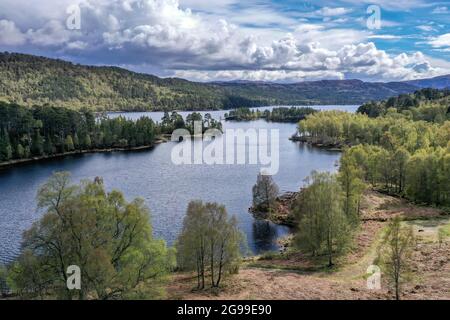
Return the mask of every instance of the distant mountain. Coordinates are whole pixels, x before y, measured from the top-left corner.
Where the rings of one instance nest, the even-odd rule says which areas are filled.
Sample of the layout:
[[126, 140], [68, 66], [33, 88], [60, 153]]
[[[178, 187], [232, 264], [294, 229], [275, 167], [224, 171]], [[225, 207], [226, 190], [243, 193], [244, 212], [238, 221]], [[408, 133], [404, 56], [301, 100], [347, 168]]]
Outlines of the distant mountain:
[[450, 75], [443, 75], [445, 76], [440, 76], [428, 79], [415, 80], [411, 81], [406, 81], [405, 83], [422, 88], [428, 88], [443, 89], [450, 88]]
[[[46, 103], [78, 109], [85, 107], [95, 110], [117, 110], [132, 111], [155, 110], [201, 110], [224, 109], [270, 105], [356, 104], [362, 104], [371, 100], [381, 100], [404, 93], [411, 93], [420, 88], [427, 80], [404, 82], [375, 83], [356, 80], [329, 80], [281, 84], [276, 83], [243, 81], [202, 83], [175, 78], [162, 78], [152, 75], [138, 73], [115, 67], [103, 67], [79, 65], [61, 60], [23, 54], [0, 52], [0, 99], [25, 105], [42, 104]], [[428, 79], [432, 86], [445, 84], [445, 79]]]
[[374, 100], [380, 100], [403, 93], [407, 93], [414, 92], [418, 87], [400, 82], [382, 83], [363, 82], [359, 80], [322, 80], [320, 81], [309, 81], [290, 84], [284, 84], [257, 82], [223, 82], [218, 85], [238, 96], [244, 96], [250, 99], [268, 100], [273, 99], [275, 104], [300, 105], [329, 104], [361, 104], [367, 101]]

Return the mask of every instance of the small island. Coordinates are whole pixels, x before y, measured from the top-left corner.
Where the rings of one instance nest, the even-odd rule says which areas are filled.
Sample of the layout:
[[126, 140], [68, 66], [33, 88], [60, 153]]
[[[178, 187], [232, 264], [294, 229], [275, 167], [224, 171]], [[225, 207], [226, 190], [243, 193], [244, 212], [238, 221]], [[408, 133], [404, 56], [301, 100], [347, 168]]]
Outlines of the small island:
[[156, 144], [167, 141], [174, 129], [185, 129], [192, 133], [194, 132], [194, 122], [201, 123], [203, 132], [210, 128], [222, 130], [222, 124], [211, 117], [208, 112], [204, 117], [198, 112], [190, 113], [185, 119], [175, 111], [170, 114], [166, 111], [160, 124], [145, 115], [134, 121], [123, 116], [111, 117], [104, 113], [96, 114], [87, 109], [75, 110], [47, 105], [35, 106], [31, 108], [12, 103], [0, 102], [0, 167], [12, 166], [17, 164], [77, 154], [122, 151], [134, 151], [150, 149]]
[[268, 121], [277, 122], [286, 122], [295, 123], [301, 120], [306, 118], [306, 116], [318, 112], [318, 110], [311, 107], [276, 107], [271, 110], [267, 110], [261, 111], [259, 110], [242, 107], [231, 111], [225, 114], [225, 120], [230, 121], [251, 121], [261, 119]]

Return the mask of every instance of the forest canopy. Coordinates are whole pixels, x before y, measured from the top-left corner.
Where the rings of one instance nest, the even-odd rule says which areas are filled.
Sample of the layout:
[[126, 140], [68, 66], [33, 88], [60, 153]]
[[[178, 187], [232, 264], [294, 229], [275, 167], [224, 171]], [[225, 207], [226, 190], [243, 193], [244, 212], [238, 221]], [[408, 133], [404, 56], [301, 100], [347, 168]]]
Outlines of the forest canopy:
[[194, 82], [176, 78], [160, 78], [152, 75], [137, 73], [116, 67], [85, 66], [61, 60], [16, 53], [0, 52], [0, 101], [15, 102], [25, 106], [40, 105], [47, 103], [78, 110], [84, 107], [94, 111], [162, 111], [185, 110], [212, 110], [275, 105], [361, 104], [370, 100], [381, 100], [396, 94], [412, 92], [418, 87], [407, 83], [370, 83], [357, 80], [347, 80], [303, 82], [287, 84], [251, 82], [220, 82], [206, 83]]
[[364, 104], [358, 108], [358, 113], [366, 114], [370, 117], [376, 117], [386, 115], [392, 108], [402, 113], [415, 120], [421, 120], [433, 122], [441, 122], [448, 118], [450, 113], [450, 89], [440, 90], [429, 88], [424, 88], [426, 89], [418, 90], [411, 94], [402, 94], [396, 97], [392, 97], [386, 100], [378, 102], [372, 101]]
[[156, 123], [145, 115], [135, 121], [122, 116], [112, 117], [105, 115], [98, 116], [85, 108], [77, 111], [61, 107], [53, 107], [49, 105], [28, 107], [0, 102], [0, 163], [14, 160], [29, 159], [35, 157], [46, 157], [73, 152], [98, 151], [116, 149], [130, 149], [153, 146], [158, 135], [163, 134], [171, 134], [176, 128], [184, 128], [193, 132], [194, 121], [200, 121], [203, 125], [203, 130], [214, 128], [221, 130], [222, 126], [221, 122], [214, 119], [207, 113], [204, 117], [199, 113], [188, 114], [185, 121], [178, 112], [166, 113], [160, 123]]
[[[361, 171], [365, 181], [389, 193], [404, 196], [415, 202], [441, 206], [450, 206], [450, 122], [449, 113], [440, 113], [441, 117], [436, 117], [427, 121], [422, 119], [428, 108], [435, 108], [427, 105], [423, 105], [415, 109], [415, 115], [400, 108], [390, 108], [385, 115], [373, 118], [361, 113], [353, 114], [336, 111], [322, 112], [308, 116], [305, 120], [299, 121], [298, 130], [300, 139], [311, 143], [344, 148], [341, 163], [349, 164]], [[446, 109], [446, 105], [437, 105], [436, 108]]]

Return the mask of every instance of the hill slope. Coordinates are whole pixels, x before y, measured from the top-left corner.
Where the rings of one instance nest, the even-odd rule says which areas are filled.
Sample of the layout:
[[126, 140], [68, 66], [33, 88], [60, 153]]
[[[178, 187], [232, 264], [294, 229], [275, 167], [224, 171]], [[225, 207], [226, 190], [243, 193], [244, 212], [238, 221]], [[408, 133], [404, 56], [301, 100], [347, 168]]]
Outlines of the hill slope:
[[403, 93], [414, 92], [419, 87], [412, 83], [393, 82], [389, 83], [371, 83], [355, 80], [318, 81], [289, 84], [282, 84], [258, 82], [231, 82], [199, 83], [176, 78], [161, 78], [151, 75], [137, 73], [115, 67], [83, 66], [60, 60], [15, 53], [0, 53], [0, 100], [28, 105], [49, 103], [58, 106], [62, 106], [78, 109], [82, 107], [98, 110], [173, 110], [228, 109], [238, 107], [251, 107], [265, 105], [349, 104], [361, 104], [370, 100], [380, 100]]
[[422, 88], [430, 88], [441, 89], [450, 88], [450, 75], [445, 75], [443, 76], [436, 77], [429, 79], [425, 79], [409, 81], [405, 82], [405, 83], [416, 86]]
[[370, 101], [360, 106], [357, 112], [366, 114], [372, 117], [377, 117], [385, 114], [390, 108], [394, 108], [400, 111], [410, 111], [413, 119], [430, 121], [435, 122], [442, 122], [450, 116], [450, 89], [442, 89], [424, 88], [416, 91], [410, 94], [402, 94], [397, 97], [390, 97], [389, 99], [381, 101]]

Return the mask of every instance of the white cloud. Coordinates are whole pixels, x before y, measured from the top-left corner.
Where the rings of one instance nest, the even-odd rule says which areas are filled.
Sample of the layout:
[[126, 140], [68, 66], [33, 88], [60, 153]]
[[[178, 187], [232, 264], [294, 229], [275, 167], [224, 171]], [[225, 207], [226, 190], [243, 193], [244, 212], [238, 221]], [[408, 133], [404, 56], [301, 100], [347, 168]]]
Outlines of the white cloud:
[[[235, 10], [229, 9], [223, 12], [222, 16], [226, 14], [228, 22], [235, 24], [242, 25], [251, 25], [261, 27], [267, 27], [273, 25], [281, 26], [284, 28], [300, 23], [298, 19], [277, 11], [271, 7], [266, 5], [257, 4], [252, 6], [241, 8], [239, 10]], [[213, 16], [218, 17], [217, 13]]]
[[437, 7], [431, 12], [434, 14], [450, 14], [450, 10], [449, 12], [448, 7], [442, 6], [438, 7]]
[[51, 20], [42, 27], [36, 30], [29, 29], [26, 34], [29, 40], [33, 45], [42, 46], [56, 46], [65, 44], [69, 41], [72, 36], [74, 32], [67, 29], [60, 21], [56, 20]]
[[401, 36], [391, 35], [371, 35], [367, 37], [370, 39], [376, 39], [391, 40], [395, 40], [402, 39], [402, 37]]
[[216, 0], [212, 1], [198, 0], [180, 0], [180, 5], [185, 8], [190, 8], [198, 10], [208, 11], [212, 12], [216, 12], [219, 10], [226, 10], [230, 5], [239, 4], [239, 0]]
[[437, 48], [439, 48], [450, 47], [450, 33], [448, 33], [436, 37], [432, 37], [429, 41], [429, 44], [434, 47]]
[[373, 4], [378, 5], [384, 10], [400, 11], [414, 9], [412, 8], [417, 8], [426, 7], [430, 5], [426, 0], [341, 0], [348, 3], [357, 4], [365, 3], [369, 5]]
[[315, 14], [327, 17], [334, 16], [338, 16], [346, 14], [351, 12], [353, 10], [346, 8], [340, 7], [332, 8], [328, 7], [324, 7], [314, 12]]
[[67, 48], [70, 50], [82, 50], [87, 48], [88, 46], [89, 45], [85, 42], [81, 41], [75, 41], [67, 44]]
[[0, 43], [1, 45], [10, 46], [21, 45], [25, 43], [26, 39], [25, 35], [18, 29], [13, 21], [6, 20], [2, 19], [4, 20], [0, 20]]
[[[240, 79], [258, 81], [288, 81], [292, 82], [305, 80], [324, 79], [342, 79], [348, 76], [357, 77], [368, 80], [397, 80], [414, 79], [443, 74], [445, 69], [433, 68], [427, 58], [420, 51], [410, 55], [403, 53], [392, 57], [382, 50], [378, 50], [372, 42], [367, 44], [347, 45], [337, 51], [326, 50], [319, 47], [312, 46], [294, 59], [290, 60], [280, 69], [246, 70], [203, 71], [193, 70], [177, 70], [175, 74], [180, 77], [186, 77], [200, 81], [221, 80], [231, 80]], [[263, 62], [274, 62], [271, 60]]]
[[240, 70], [218, 71], [206, 71], [184, 70], [180, 70], [175, 73], [177, 77], [193, 79], [197, 81], [229, 81], [238, 79], [242, 80], [253, 81], [282, 82], [295, 82], [328, 79], [333, 79], [340, 80], [344, 79], [344, 75], [340, 72], [324, 70], [326, 71], [314, 71], [310, 72], [282, 70]]
[[436, 30], [430, 25], [420, 25], [416, 27], [417, 29], [427, 32], [428, 32]]
[[[81, 4], [82, 30], [66, 30], [65, 25], [66, 14], [64, 9], [61, 17], [44, 20], [40, 24], [34, 20], [27, 24], [22, 21], [20, 26], [9, 20], [0, 20], [0, 46], [13, 46], [58, 53], [67, 57], [73, 56], [80, 57], [91, 63], [123, 65], [135, 70], [162, 70], [163, 75], [175, 75], [199, 80], [234, 79], [277, 81], [297, 81], [309, 79], [338, 79], [350, 77], [372, 80], [398, 80], [429, 76], [442, 72], [444, 67], [436, 68], [433, 62], [420, 53], [392, 55], [378, 49], [369, 39], [380, 39], [393, 40], [399, 37], [394, 35], [375, 35], [366, 29], [339, 28], [331, 24], [315, 24], [299, 21], [292, 25], [291, 32], [276, 27], [264, 28], [243, 27], [228, 20], [219, 19], [214, 15], [193, 11], [179, 5], [178, 0], [84, 0]], [[256, 24], [269, 24], [276, 14], [264, 6], [257, 6], [255, 10], [261, 16], [255, 20]], [[325, 7], [319, 10], [322, 16], [338, 16], [347, 13], [349, 9]], [[428, 40], [435, 47], [443, 50], [447, 47], [438, 45], [444, 39], [435, 38]], [[222, 0], [216, 5], [226, 8], [232, 1]], [[288, 25], [292, 23], [291, 18], [285, 17], [281, 24]], [[246, 11], [249, 17], [252, 11]], [[54, 12], [47, 16], [54, 17]]]

